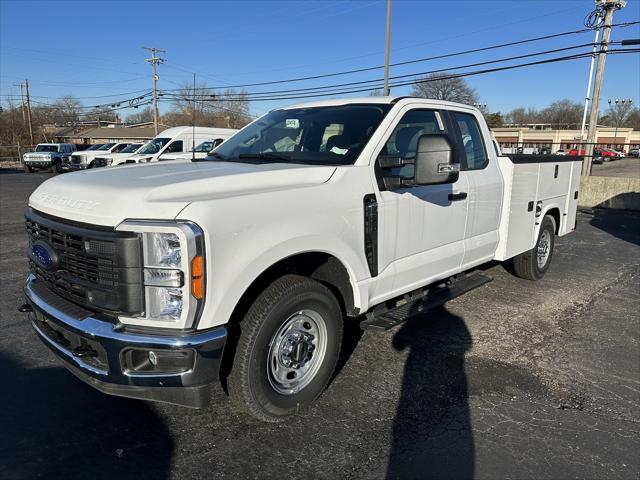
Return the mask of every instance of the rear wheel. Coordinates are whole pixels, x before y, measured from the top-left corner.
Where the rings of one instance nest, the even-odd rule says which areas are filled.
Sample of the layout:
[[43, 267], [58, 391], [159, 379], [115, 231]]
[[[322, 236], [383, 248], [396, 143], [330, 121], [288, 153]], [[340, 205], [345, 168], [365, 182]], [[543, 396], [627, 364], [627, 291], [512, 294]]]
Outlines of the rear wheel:
[[336, 366], [342, 338], [342, 312], [335, 297], [328, 288], [316, 281], [297, 275], [287, 275], [278, 279], [259, 295], [240, 324], [241, 331], [228, 381], [229, 392], [235, 404], [260, 420], [271, 422], [279, 421], [313, 402], [324, 390]]
[[555, 236], [555, 221], [551, 216], [547, 215], [542, 220], [538, 237], [536, 244], [532, 249], [513, 258], [513, 269], [516, 276], [530, 280], [537, 280], [543, 277], [547, 271], [550, 265], [553, 253]]

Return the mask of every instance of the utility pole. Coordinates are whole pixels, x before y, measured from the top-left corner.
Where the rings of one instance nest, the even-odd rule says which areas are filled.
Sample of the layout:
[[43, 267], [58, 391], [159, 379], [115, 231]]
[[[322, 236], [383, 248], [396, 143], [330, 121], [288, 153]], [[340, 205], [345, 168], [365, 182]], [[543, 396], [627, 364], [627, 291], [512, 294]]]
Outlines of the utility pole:
[[593, 152], [596, 140], [597, 128], [597, 123], [599, 112], [602, 83], [603, 81], [607, 50], [611, 35], [611, 27], [613, 20], [614, 11], [622, 8], [626, 5], [626, 0], [596, 0], [596, 5], [604, 9], [605, 13], [602, 40], [598, 55], [593, 96], [589, 119], [589, 126], [585, 151], [585, 156], [583, 160], [582, 176], [589, 176], [591, 173]]
[[23, 90], [24, 85], [25, 84], [21, 83], [17, 85], [15, 83], [14, 86], [18, 86], [20, 87], [21, 105], [21, 110], [23, 122], [23, 126], [25, 127], [27, 126], [26, 117], [25, 106]]
[[29, 86], [28, 81], [29, 80], [25, 79], [25, 86], [27, 102], [27, 110], [28, 122], [30, 138], [31, 145], [34, 145], [33, 127], [32, 122], [31, 105], [30, 101]]
[[391, 20], [392, 8], [392, 0], [387, 0], [386, 32], [386, 42], [385, 61], [384, 78], [384, 82], [383, 95], [386, 96], [390, 95], [389, 82], [389, 73], [390, 51]]
[[156, 56], [158, 52], [166, 53], [165, 50], [158, 49], [154, 47], [142, 47], [142, 48], [150, 51], [152, 55], [149, 59], [145, 60], [150, 63], [152, 67], [153, 93], [154, 117], [154, 130], [156, 137], [158, 134], [158, 120], [159, 116], [158, 107], [157, 82], [159, 78], [157, 74], [157, 65], [164, 63], [164, 59]]

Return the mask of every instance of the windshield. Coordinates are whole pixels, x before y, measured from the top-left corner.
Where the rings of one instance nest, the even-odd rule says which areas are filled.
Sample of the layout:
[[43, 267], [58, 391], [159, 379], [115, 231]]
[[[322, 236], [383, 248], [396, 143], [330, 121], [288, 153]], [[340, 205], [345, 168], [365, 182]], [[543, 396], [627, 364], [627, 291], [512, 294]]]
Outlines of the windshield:
[[57, 152], [58, 150], [57, 146], [55, 145], [37, 145], [36, 149], [34, 150], [37, 152]]
[[169, 138], [155, 138], [149, 142], [146, 146], [137, 153], [140, 154], [154, 154], [159, 152], [171, 139]]
[[96, 150], [100, 150], [104, 145], [105, 144], [95, 144], [93, 145], [91, 145], [88, 149], [87, 147], [86, 151]]
[[109, 150], [111, 148], [115, 145], [117, 145], [114, 143], [109, 143], [105, 144], [96, 149], [96, 150], [103, 151]]
[[119, 153], [132, 153], [139, 149], [142, 145], [143, 144], [130, 144], [130, 145], [120, 151]]
[[352, 104], [351, 105], [302, 108], [272, 111], [220, 145], [207, 159], [250, 162], [254, 163], [273, 162], [286, 162], [321, 165], [352, 165], [392, 105]]
[[214, 142], [210, 140], [206, 140], [208, 141], [203, 142], [195, 147], [195, 148], [190, 150], [190, 151], [195, 152], [206, 152], [204, 153], [210, 152], [213, 148]]

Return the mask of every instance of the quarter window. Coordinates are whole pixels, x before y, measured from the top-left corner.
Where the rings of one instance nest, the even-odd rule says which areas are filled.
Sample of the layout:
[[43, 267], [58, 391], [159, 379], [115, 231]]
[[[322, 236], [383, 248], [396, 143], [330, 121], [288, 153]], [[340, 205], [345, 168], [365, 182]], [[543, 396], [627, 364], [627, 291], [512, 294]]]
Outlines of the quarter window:
[[477, 120], [473, 115], [459, 112], [452, 112], [455, 120], [460, 131], [461, 137], [460, 141], [464, 148], [466, 159], [466, 170], [483, 169], [488, 162], [486, 150], [481, 132]]

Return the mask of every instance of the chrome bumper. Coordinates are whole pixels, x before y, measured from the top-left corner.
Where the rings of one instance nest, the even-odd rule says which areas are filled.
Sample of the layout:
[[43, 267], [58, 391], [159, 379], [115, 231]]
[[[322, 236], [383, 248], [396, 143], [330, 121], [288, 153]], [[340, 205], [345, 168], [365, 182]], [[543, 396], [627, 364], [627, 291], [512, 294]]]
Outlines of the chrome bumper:
[[[154, 334], [125, 331], [123, 325], [113, 323], [56, 295], [34, 276], [30, 275], [23, 290], [33, 311], [30, 315], [32, 326], [39, 337], [63, 362], [68, 369], [86, 383], [105, 393], [127, 397], [170, 403], [199, 409], [209, 402], [211, 384], [218, 380], [220, 364], [227, 335], [226, 328], [220, 327], [205, 331], [186, 334]], [[156, 358], [157, 365], [140, 361], [150, 357], [149, 352]]]

